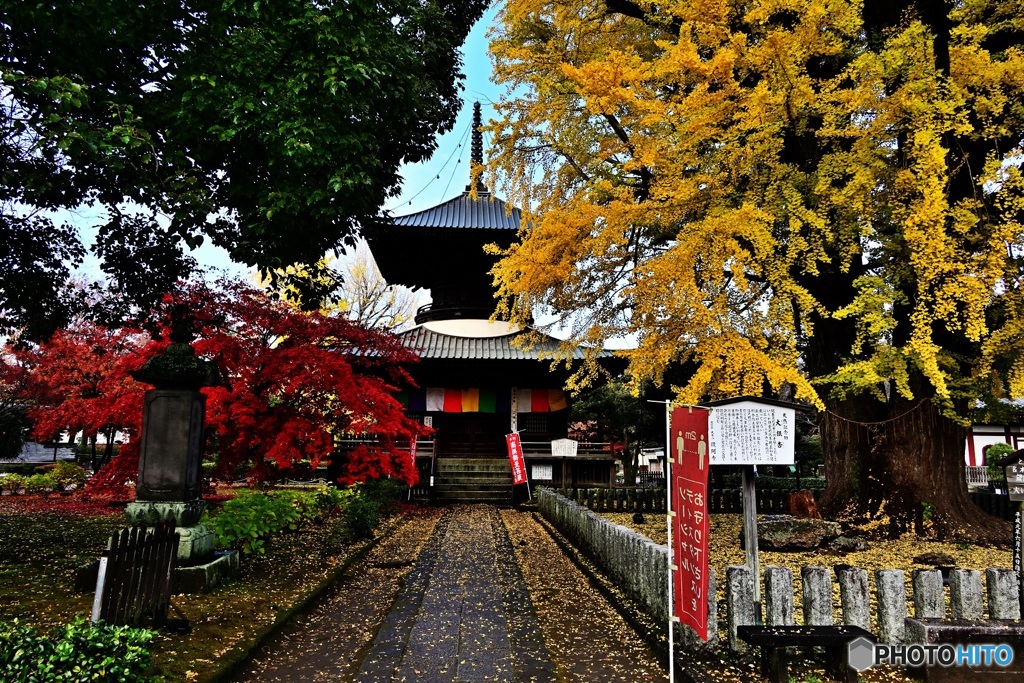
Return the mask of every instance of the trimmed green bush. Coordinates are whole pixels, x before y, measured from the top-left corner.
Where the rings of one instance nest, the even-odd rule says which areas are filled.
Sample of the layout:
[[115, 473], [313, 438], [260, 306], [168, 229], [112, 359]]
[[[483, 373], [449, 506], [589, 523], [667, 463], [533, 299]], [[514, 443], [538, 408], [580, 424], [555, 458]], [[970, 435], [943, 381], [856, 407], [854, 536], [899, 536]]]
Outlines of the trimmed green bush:
[[282, 490], [267, 492], [244, 492], [225, 502], [219, 511], [211, 512], [205, 522], [213, 529], [221, 546], [236, 549], [246, 553], [264, 554], [266, 543], [276, 534], [293, 531], [309, 523], [321, 523], [332, 515], [340, 514], [344, 522], [346, 536], [352, 539], [370, 538], [379, 522], [379, 512], [382, 506], [394, 501], [406, 487], [389, 484], [356, 485], [343, 489], [327, 485], [306, 491]]
[[26, 493], [42, 493], [46, 491], [58, 490], [58, 484], [51, 474], [34, 474], [24, 480], [23, 487]]
[[988, 447], [985, 452], [985, 461], [987, 469], [988, 481], [996, 483], [1005, 482], [1005, 469], [997, 465], [996, 463], [1014, 451], [1013, 447], [1005, 443], [997, 443]]
[[[757, 490], [776, 489], [796, 489], [796, 477], [759, 476], [754, 480]], [[825, 479], [816, 477], [799, 477], [800, 489], [825, 489]], [[729, 474], [722, 477], [722, 488], [741, 488], [741, 474]]]
[[52, 477], [60, 488], [64, 490], [69, 488], [73, 485], [79, 488], [84, 484], [88, 476], [86, 470], [72, 462], [60, 461], [56, 465], [47, 475]]
[[24, 486], [25, 481], [25, 477], [21, 475], [13, 473], [8, 473], [0, 479], [0, 491], [7, 491], [13, 495], [19, 493]]
[[150, 681], [144, 674], [150, 663], [149, 646], [154, 636], [153, 632], [143, 629], [111, 626], [101, 623], [93, 625], [83, 618], [58, 628], [48, 635], [38, 634], [34, 628], [20, 624], [17, 620], [10, 623], [0, 623], [0, 681], [29, 681], [43, 683], [62, 681], [113, 681], [128, 683], [138, 683]]

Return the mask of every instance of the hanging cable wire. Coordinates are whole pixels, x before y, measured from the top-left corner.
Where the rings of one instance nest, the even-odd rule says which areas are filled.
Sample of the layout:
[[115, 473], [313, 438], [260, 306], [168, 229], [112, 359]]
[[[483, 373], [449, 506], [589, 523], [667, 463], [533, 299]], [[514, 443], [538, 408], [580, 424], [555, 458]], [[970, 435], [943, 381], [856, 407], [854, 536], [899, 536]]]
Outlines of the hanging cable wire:
[[[451, 152], [448, 157], [433, 178], [427, 181], [426, 185], [410, 198], [392, 206], [387, 208], [386, 211], [392, 211], [400, 207], [412, 204], [413, 201], [431, 187], [434, 182], [440, 179], [441, 174], [451, 161], [456, 154], [464, 145], [472, 127], [472, 121], [467, 125], [461, 136], [458, 144]], [[452, 177], [454, 177], [454, 173], [458, 166], [458, 161], [452, 172]], [[451, 176], [448, 183], [451, 184]], [[447, 185], [444, 192], [447, 192]]]

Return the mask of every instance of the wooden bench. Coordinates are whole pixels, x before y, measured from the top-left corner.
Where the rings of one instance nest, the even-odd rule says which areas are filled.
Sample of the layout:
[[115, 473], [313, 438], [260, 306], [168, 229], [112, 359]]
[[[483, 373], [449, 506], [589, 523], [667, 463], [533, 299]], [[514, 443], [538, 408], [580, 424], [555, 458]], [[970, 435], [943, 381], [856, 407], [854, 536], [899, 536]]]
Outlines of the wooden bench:
[[859, 627], [844, 625], [825, 626], [821, 625], [806, 626], [792, 625], [779, 626], [741, 625], [737, 627], [737, 636], [745, 642], [760, 649], [763, 675], [774, 683], [789, 683], [787, 647], [822, 647], [825, 651], [828, 674], [836, 680], [854, 683], [859, 679], [857, 671], [849, 667], [847, 659], [847, 643], [861, 637], [875, 640], [871, 633]]

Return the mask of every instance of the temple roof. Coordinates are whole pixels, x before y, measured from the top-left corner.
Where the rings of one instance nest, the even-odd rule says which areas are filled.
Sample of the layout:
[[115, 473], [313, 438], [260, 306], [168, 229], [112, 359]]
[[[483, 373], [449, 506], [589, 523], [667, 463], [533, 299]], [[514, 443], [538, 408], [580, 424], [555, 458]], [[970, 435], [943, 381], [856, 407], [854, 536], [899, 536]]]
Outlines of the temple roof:
[[[555, 352], [558, 348], [559, 340], [549, 337], [542, 342], [529, 348], [519, 348], [512, 343], [522, 332], [494, 337], [464, 337], [448, 335], [430, 330], [423, 326], [419, 326], [399, 335], [404, 345], [423, 359], [460, 359], [541, 360], [541, 354]], [[580, 360], [584, 358], [584, 350], [576, 347], [573, 351], [573, 360]]]
[[508, 206], [504, 201], [485, 192], [478, 193], [479, 199], [473, 200], [468, 191], [459, 196], [419, 212], [392, 218], [392, 225], [400, 227], [433, 228], [456, 228], [498, 230], [519, 230], [521, 213], [518, 208]]

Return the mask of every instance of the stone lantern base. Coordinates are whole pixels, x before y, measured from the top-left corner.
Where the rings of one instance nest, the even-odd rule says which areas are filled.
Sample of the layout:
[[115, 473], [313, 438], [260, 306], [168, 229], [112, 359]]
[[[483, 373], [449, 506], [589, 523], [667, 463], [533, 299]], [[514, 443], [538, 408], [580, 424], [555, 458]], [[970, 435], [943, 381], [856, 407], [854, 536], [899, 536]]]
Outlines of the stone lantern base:
[[128, 504], [124, 514], [131, 525], [155, 525], [165, 520], [174, 519], [179, 537], [177, 560], [179, 566], [191, 566], [209, 561], [213, 555], [215, 540], [215, 533], [204, 525], [198, 523], [205, 506], [202, 499], [188, 502], [136, 501]]

